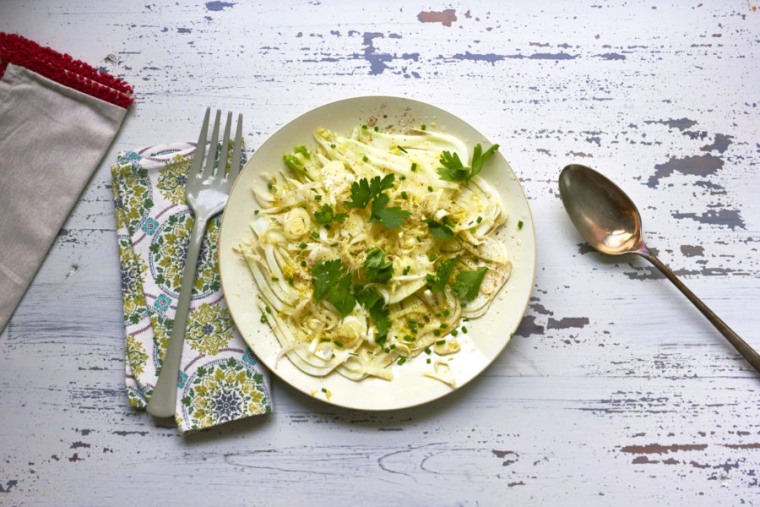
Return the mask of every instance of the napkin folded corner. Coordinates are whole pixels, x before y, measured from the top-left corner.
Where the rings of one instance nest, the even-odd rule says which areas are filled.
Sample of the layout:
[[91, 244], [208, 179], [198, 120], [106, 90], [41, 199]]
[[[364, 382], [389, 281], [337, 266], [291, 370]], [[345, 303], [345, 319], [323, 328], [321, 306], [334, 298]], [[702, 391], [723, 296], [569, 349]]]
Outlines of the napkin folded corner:
[[59, 231], [94, 172], [112, 143], [133, 100], [131, 87], [126, 83], [68, 55], [40, 45], [19, 35], [0, 32], [0, 332], [4, 329], [45, 258]]

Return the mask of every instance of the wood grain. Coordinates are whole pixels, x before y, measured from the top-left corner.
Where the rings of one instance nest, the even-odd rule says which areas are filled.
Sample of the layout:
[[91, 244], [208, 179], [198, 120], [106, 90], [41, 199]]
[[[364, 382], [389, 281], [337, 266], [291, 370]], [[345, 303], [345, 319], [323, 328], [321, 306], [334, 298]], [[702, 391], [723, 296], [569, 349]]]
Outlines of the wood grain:
[[[117, 140], [90, 183], [0, 341], [0, 505], [34, 505], [348, 505], [757, 505], [760, 501], [760, 381], [750, 367], [673, 287], [641, 259], [603, 257], [584, 245], [562, 210], [556, 180], [563, 166], [574, 161], [593, 166], [615, 180], [641, 208], [647, 242], [680, 278], [749, 343], [760, 348], [760, 202], [757, 198], [760, 145], [760, 12], [753, 1], [644, 3], [492, 2], [454, 3], [314, 1], [309, 3], [14, 0], [0, 3], [0, 30], [18, 33], [120, 75], [136, 88], [136, 103]], [[293, 117], [335, 99], [368, 94], [402, 95], [435, 104], [458, 115], [496, 142], [525, 185], [537, 227], [539, 265], [533, 296], [521, 328], [504, 353], [477, 380], [445, 398], [420, 408], [388, 413], [362, 413], [334, 408], [273, 381], [275, 413], [183, 438], [129, 408], [123, 389], [123, 344], [119, 279], [109, 169], [118, 151], [151, 144], [193, 139], [206, 105], [245, 112], [247, 146], [254, 148]]]

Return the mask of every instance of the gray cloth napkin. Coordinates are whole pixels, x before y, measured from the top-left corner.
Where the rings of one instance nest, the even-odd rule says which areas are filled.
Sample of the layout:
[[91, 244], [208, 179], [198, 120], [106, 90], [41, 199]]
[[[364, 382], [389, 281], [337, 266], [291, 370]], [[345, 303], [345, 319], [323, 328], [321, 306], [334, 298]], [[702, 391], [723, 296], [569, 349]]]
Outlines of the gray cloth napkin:
[[58, 233], [93, 173], [100, 163], [118, 131], [126, 113], [126, 109], [60, 84], [26, 68], [10, 63], [0, 81], [0, 332], [5, 327], [52, 245]]

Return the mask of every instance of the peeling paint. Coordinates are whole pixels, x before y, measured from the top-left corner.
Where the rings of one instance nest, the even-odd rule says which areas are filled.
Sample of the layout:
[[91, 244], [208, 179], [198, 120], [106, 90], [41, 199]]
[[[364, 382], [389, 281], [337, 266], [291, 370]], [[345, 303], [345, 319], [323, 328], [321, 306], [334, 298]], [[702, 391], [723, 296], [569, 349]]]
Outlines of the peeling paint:
[[227, 8], [230, 8], [236, 5], [232, 2], [214, 1], [210, 2], [206, 2], [205, 6], [206, 6], [207, 10], [212, 11], [221, 11]]
[[1, 483], [0, 486], [0, 493], [6, 493], [10, 492], [13, 488], [17, 486], [18, 482], [17, 480], [9, 480], [5, 482], [5, 486], [4, 487]]
[[690, 219], [703, 224], [714, 225], [720, 225], [728, 227], [734, 231], [736, 228], [745, 229], [745, 223], [738, 210], [726, 209], [711, 209], [702, 213], [681, 213], [677, 212], [672, 214], [673, 217], [679, 219]]
[[532, 335], [543, 335], [545, 331], [545, 327], [536, 323], [536, 317], [531, 315], [526, 315], [523, 319], [515, 332], [516, 335], [524, 337], [528, 337]]
[[547, 329], [559, 329], [578, 328], [582, 328], [589, 324], [590, 320], [586, 317], [565, 317], [560, 319], [548, 318]]
[[683, 255], [687, 257], [704, 256], [704, 247], [700, 246], [688, 245], [681, 245], [680, 249]]
[[626, 56], [622, 54], [618, 53], [606, 53], [597, 55], [596, 56], [604, 60], [625, 60]]
[[715, 135], [714, 140], [712, 144], [706, 145], [700, 148], [701, 151], [717, 151], [722, 154], [724, 153], [733, 142], [733, 136], [718, 133]]
[[483, 61], [488, 62], [493, 64], [496, 62], [504, 60], [506, 56], [492, 53], [484, 54], [476, 54], [468, 52], [455, 54], [451, 57], [456, 60]]
[[447, 9], [442, 11], [424, 11], [419, 13], [417, 17], [418, 20], [423, 23], [440, 23], [444, 26], [451, 27], [453, 22], [457, 20], [456, 11], [453, 9]]
[[639, 454], [665, 454], [673, 452], [688, 451], [700, 451], [708, 448], [707, 444], [681, 444], [663, 445], [652, 443], [654, 444], [625, 446], [621, 448], [621, 452]]
[[[374, 45], [374, 40], [379, 38], [381, 39], [385, 37], [384, 33], [376, 32], [364, 32], [362, 35], [363, 39], [364, 51], [363, 57], [370, 65], [370, 75], [378, 75], [383, 73], [388, 67], [387, 63], [397, 59], [412, 61], [418, 61], [419, 57], [419, 53], [404, 53], [400, 56], [391, 55], [391, 54], [378, 52]], [[417, 73], [412, 72], [408, 74], [413, 77], [420, 77]], [[352, 31], [349, 35], [357, 33]], [[393, 33], [388, 37], [394, 37]]]
[[670, 128], [675, 128], [683, 131], [697, 124], [696, 121], [685, 118], [679, 119], [658, 120], [654, 121], [645, 121], [646, 124], [661, 124], [666, 125]]
[[655, 165], [656, 173], [648, 179], [647, 185], [651, 188], [656, 188], [662, 178], [668, 177], [675, 172], [679, 172], [686, 175], [694, 175], [703, 177], [714, 174], [724, 166], [723, 160], [710, 154], [680, 158], [672, 157], [668, 162], [661, 164]]

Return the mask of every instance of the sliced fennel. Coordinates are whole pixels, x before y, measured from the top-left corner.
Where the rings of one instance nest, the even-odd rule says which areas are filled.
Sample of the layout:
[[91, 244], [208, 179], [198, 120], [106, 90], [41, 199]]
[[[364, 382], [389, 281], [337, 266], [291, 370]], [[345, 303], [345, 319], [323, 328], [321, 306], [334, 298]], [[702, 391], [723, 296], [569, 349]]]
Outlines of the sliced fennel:
[[[509, 277], [512, 267], [506, 247], [494, 235], [508, 219], [496, 191], [481, 177], [474, 174], [465, 182], [444, 180], [438, 175], [443, 151], [455, 154], [463, 161], [469, 160], [467, 146], [455, 136], [418, 129], [403, 133], [381, 132], [359, 125], [348, 137], [322, 128], [314, 132], [315, 149], [298, 146], [283, 158], [282, 167], [274, 168], [252, 192], [258, 207], [250, 236], [236, 248], [246, 261], [259, 290], [258, 306], [282, 347], [281, 354], [309, 375], [324, 376], [335, 371], [356, 382], [370, 376], [392, 380], [391, 363], [401, 364], [417, 355], [448, 356], [460, 350], [454, 331], [463, 319], [483, 316]], [[428, 376], [454, 386], [456, 382], [438, 359]], [[343, 294], [335, 294], [336, 286], [325, 273], [339, 265]], [[452, 290], [452, 284], [477, 277], [479, 283], [470, 290]], [[458, 276], [486, 268], [485, 277]], [[436, 275], [446, 271], [446, 279], [434, 282]], [[345, 272], [349, 272], [352, 287], [348, 287]], [[454, 295], [467, 293], [466, 302]]]

